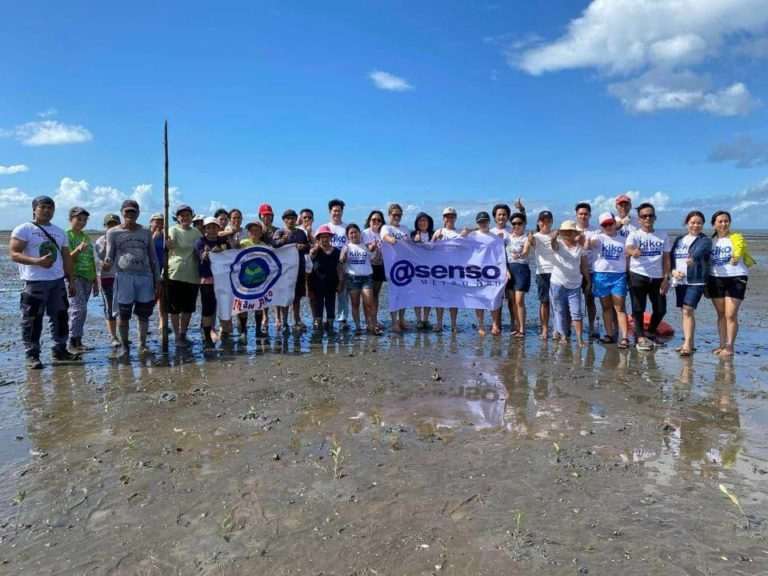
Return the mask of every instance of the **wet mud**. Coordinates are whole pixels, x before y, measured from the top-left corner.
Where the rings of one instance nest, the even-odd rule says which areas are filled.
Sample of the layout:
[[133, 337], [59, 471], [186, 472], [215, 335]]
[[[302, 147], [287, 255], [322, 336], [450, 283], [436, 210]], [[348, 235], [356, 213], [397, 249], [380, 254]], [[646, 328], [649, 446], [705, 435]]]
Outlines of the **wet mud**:
[[[668, 347], [645, 353], [592, 343], [581, 349], [535, 339], [476, 337], [469, 315], [461, 315], [465, 331], [459, 335], [411, 334], [378, 338], [340, 333], [327, 337], [293, 336], [204, 355], [198, 348], [164, 357], [154, 341], [152, 357], [117, 363], [107, 359], [108, 347], [99, 346], [82, 366], [59, 366], [28, 373], [23, 370], [13, 281], [5, 279], [0, 328], [0, 567], [7, 574], [425, 575], [570, 574], [765, 574], [768, 570], [768, 369], [764, 338], [768, 307], [768, 278], [763, 268], [752, 273], [737, 357], [724, 361], [708, 354], [714, 337], [708, 303], [702, 304], [698, 353], [682, 360]], [[106, 342], [97, 306], [89, 319], [89, 341]], [[720, 484], [737, 499], [741, 509], [721, 491]]]

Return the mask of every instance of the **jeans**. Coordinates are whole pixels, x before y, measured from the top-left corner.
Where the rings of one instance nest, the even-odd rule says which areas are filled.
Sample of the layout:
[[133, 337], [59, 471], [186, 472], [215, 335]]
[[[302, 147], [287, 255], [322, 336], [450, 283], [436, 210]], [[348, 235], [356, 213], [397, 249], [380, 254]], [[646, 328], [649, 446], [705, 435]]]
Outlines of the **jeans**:
[[56, 352], [65, 350], [69, 331], [67, 290], [63, 279], [48, 281], [26, 281], [21, 293], [20, 304], [22, 315], [21, 325], [24, 348], [27, 355], [40, 355], [40, 341], [44, 314], [48, 314], [51, 337], [54, 342], [53, 348]]
[[561, 335], [570, 335], [570, 320], [582, 320], [581, 298], [582, 292], [580, 287], [569, 289], [561, 285], [550, 283], [550, 303], [555, 330]]
[[75, 277], [76, 294], [73, 298], [69, 298], [69, 319], [70, 329], [69, 336], [72, 338], [82, 338], [87, 312], [87, 306], [93, 287], [93, 281], [80, 277]]

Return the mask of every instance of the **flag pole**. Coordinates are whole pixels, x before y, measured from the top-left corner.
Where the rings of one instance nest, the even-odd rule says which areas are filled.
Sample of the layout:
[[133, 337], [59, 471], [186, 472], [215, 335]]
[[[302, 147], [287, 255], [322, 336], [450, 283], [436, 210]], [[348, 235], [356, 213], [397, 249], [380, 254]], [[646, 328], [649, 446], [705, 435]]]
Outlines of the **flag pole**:
[[169, 230], [170, 223], [169, 216], [169, 165], [168, 142], [168, 123], [166, 119], [164, 123], [164, 229], [163, 256], [162, 299], [163, 305], [161, 313], [163, 317], [163, 325], [165, 328], [162, 333], [161, 338], [163, 352], [167, 353], [169, 348], [168, 328], [169, 282], [168, 268], [169, 252], [168, 248]]

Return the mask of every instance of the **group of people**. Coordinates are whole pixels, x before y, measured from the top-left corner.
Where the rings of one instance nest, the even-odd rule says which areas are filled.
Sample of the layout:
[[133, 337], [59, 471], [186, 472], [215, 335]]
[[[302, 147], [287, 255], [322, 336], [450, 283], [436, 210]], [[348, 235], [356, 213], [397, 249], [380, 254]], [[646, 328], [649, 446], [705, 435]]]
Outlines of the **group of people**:
[[[105, 319], [117, 358], [130, 354], [129, 321], [134, 314], [138, 320], [138, 351], [146, 352], [150, 316], [160, 306], [160, 330], [172, 332], [177, 347], [189, 347], [190, 322], [200, 300], [202, 341], [205, 349], [234, 340], [234, 319], [240, 343], [248, 341], [248, 312], [233, 314], [217, 305], [210, 254], [257, 246], [296, 246], [299, 268], [292, 305], [273, 309], [277, 332], [307, 331], [301, 315], [302, 298], [309, 298], [313, 329], [332, 331], [337, 321], [341, 330], [364, 331], [380, 336], [383, 330], [378, 320], [379, 296], [386, 278], [381, 243], [427, 243], [490, 235], [503, 242], [507, 268], [505, 290], [513, 338], [526, 338], [526, 298], [535, 275], [542, 340], [551, 337], [566, 342], [572, 334], [581, 345], [585, 307], [588, 337], [627, 350], [632, 330], [638, 350], [652, 350], [665, 314], [668, 288], [675, 288], [677, 306], [682, 309], [683, 343], [676, 349], [683, 357], [694, 353], [695, 311], [704, 294], [713, 300], [720, 340], [714, 354], [732, 356], [738, 329], [738, 309], [745, 295], [750, 266], [754, 263], [743, 236], [730, 230], [729, 212], [718, 211], [709, 219], [714, 231], [711, 238], [704, 234], [705, 215], [695, 210], [685, 217], [686, 233], [671, 241], [666, 233], [655, 229], [656, 211], [651, 203], [642, 203], [633, 216], [630, 196], [617, 196], [614, 211], [599, 214], [598, 227], [592, 227], [589, 203], [576, 204], [575, 220], [563, 220], [556, 229], [551, 211], [540, 211], [534, 229], [529, 230], [527, 213], [519, 198], [513, 205], [499, 204], [476, 215], [476, 229], [456, 229], [457, 211], [449, 206], [442, 211], [442, 226], [436, 229], [432, 216], [418, 213], [412, 230], [401, 224], [403, 208], [392, 203], [386, 212], [371, 210], [363, 227], [343, 221], [345, 202], [335, 198], [328, 203], [329, 221], [315, 229], [312, 209], [283, 211], [281, 228], [275, 227], [273, 207], [264, 203], [259, 208], [259, 219], [245, 224], [240, 209], [219, 209], [211, 217], [198, 216], [189, 205], [177, 206], [165, 240], [163, 214], [153, 214], [148, 228], [138, 223], [140, 208], [136, 200], [124, 200], [119, 213], [109, 213], [102, 220], [106, 233], [93, 242], [86, 230], [90, 213], [80, 206], [70, 209], [68, 230], [52, 224], [56, 203], [46, 195], [33, 199], [33, 219], [14, 228], [8, 248], [24, 282], [21, 297], [22, 331], [27, 367], [40, 369], [40, 343], [44, 314], [49, 315], [54, 361], [75, 361], [90, 347], [82, 341], [89, 297], [102, 295]], [[415, 307], [416, 329], [443, 331], [444, 308], [436, 308], [433, 327], [430, 307]], [[270, 324], [270, 309], [254, 311], [255, 338], [265, 338]], [[396, 333], [410, 329], [404, 309], [391, 312], [391, 330]], [[502, 334], [502, 308], [490, 311], [492, 335]], [[486, 335], [485, 310], [476, 310], [478, 333]], [[458, 309], [449, 307], [450, 329], [458, 333]], [[163, 296], [161, 272], [166, 261], [170, 290]], [[600, 302], [605, 333], [598, 332], [596, 300]], [[626, 312], [626, 294], [631, 295], [631, 317]], [[171, 325], [163, 325], [167, 304]], [[653, 312], [647, 321], [645, 311], [649, 301]]]

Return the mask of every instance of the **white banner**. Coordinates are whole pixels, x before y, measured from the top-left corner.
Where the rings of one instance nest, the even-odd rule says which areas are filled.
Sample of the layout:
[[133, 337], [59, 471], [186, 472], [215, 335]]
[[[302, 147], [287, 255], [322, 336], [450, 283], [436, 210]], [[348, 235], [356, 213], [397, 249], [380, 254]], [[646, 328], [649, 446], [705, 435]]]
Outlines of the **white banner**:
[[299, 255], [295, 245], [289, 245], [278, 248], [264, 247], [254, 247], [238, 250], [228, 250], [218, 253], [210, 253], [211, 264], [217, 301], [217, 310], [221, 319], [229, 319], [232, 314], [262, 309], [269, 306], [288, 306], [293, 302], [298, 271]]
[[506, 260], [503, 240], [495, 235], [439, 241], [428, 244], [399, 241], [395, 244], [381, 243], [388, 286], [389, 310], [394, 311], [412, 306], [451, 307], [494, 310], [500, 307], [506, 282]]

